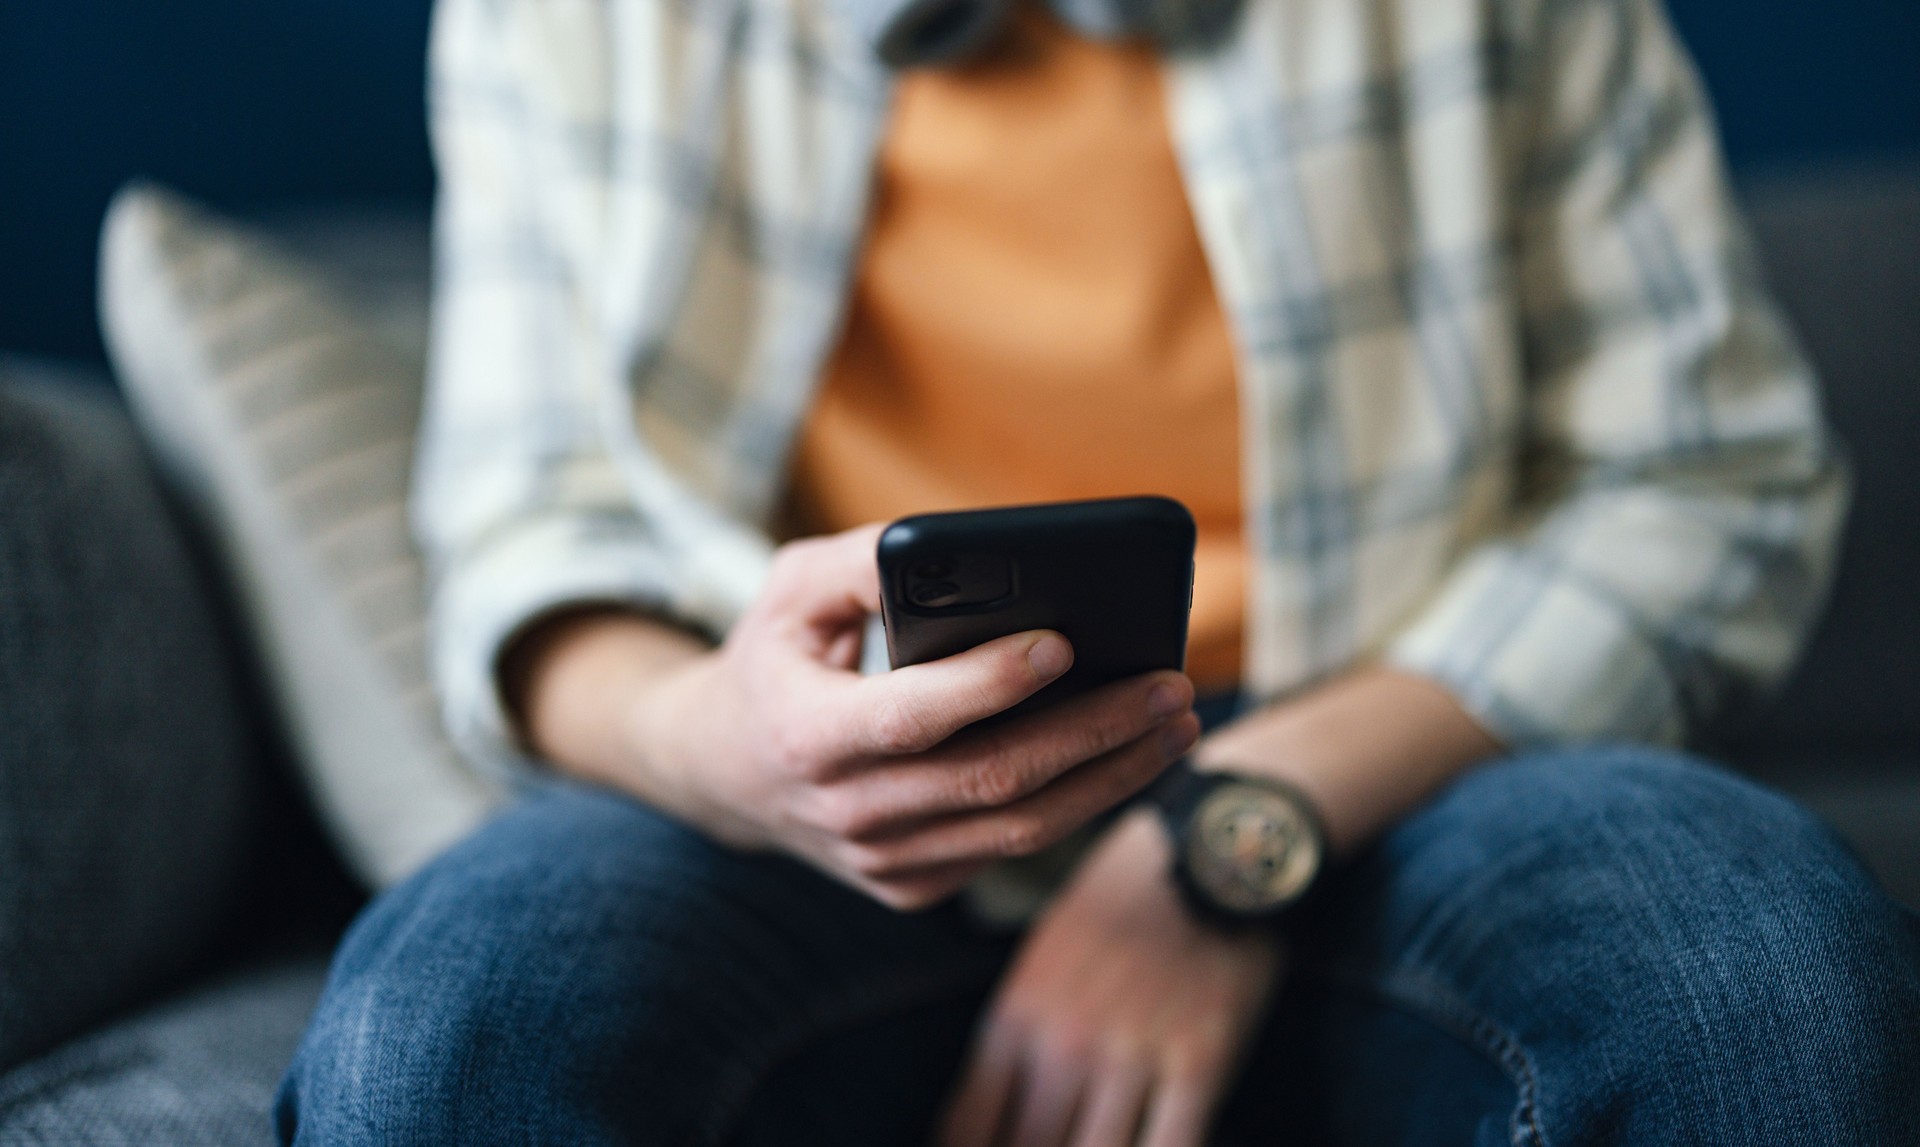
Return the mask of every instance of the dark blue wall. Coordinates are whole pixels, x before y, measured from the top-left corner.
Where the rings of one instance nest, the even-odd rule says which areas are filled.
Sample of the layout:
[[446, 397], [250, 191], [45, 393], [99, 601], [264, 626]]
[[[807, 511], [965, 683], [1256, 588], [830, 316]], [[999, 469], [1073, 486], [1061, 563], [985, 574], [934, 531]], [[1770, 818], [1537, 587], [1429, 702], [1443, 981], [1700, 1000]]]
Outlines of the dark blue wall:
[[[411, 0], [0, 0], [0, 348], [91, 357], [100, 354], [93, 319], [93, 249], [98, 218], [112, 189], [131, 175], [148, 174], [240, 212], [328, 198], [424, 202], [431, 183], [422, 123], [421, 74], [428, 1]], [[1920, 156], [1920, 4], [1907, 0], [1671, 0], [1722, 105], [1722, 121], [1736, 164], [1744, 168], [1832, 163], [1885, 155]]]
[[1722, 128], [1735, 165], [1747, 170], [1893, 157], [1920, 159], [1920, 4], [1912, 0], [1669, 0], [1678, 24], [1697, 57], [1720, 109]]
[[432, 185], [424, 131], [422, 78], [428, 3], [418, 0], [0, 0], [0, 348], [93, 357], [100, 353], [93, 317], [93, 257], [98, 223], [112, 189], [134, 175], [149, 175], [236, 211], [340, 197], [424, 202]]

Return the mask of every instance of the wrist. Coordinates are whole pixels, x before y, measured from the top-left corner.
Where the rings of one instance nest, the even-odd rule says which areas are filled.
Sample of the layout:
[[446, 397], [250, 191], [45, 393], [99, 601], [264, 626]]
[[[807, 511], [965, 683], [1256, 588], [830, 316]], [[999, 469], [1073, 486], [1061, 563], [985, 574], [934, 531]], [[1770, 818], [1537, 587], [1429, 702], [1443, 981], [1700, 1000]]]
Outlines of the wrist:
[[1360, 668], [1241, 718], [1204, 738], [1191, 756], [1196, 770], [1263, 774], [1303, 791], [1323, 823], [1332, 856], [1348, 857], [1399, 820], [1463, 770], [1499, 752], [1500, 747], [1442, 686], [1393, 669], [1375, 666]]
[[664, 739], [653, 735], [654, 695], [673, 687], [686, 670], [709, 657], [708, 647], [691, 635], [641, 615], [615, 609], [572, 612], [544, 622], [517, 641], [502, 665], [502, 685], [510, 701], [518, 698], [523, 740], [532, 752], [568, 775], [625, 789], [656, 803], [665, 793]]
[[1280, 936], [1270, 930], [1223, 928], [1192, 910], [1174, 874], [1174, 846], [1159, 816], [1151, 809], [1137, 806], [1115, 821], [1101, 838], [1065, 895], [1107, 901], [1155, 934], [1182, 937], [1181, 943], [1271, 946], [1277, 944]]
[[1134, 897], [1159, 902], [1184, 915], [1172, 874], [1173, 851], [1171, 841], [1154, 810], [1144, 807], [1134, 807], [1115, 819], [1100, 838], [1082, 867], [1082, 877], [1127, 886]]
[[569, 679], [581, 675], [568, 669], [569, 663], [582, 658], [581, 650], [593, 650], [596, 634], [618, 625], [628, 616], [613, 606], [585, 604], [548, 611], [526, 622], [502, 645], [495, 662], [495, 684], [513, 736], [529, 754], [557, 763], [556, 747], [571, 740], [564, 729], [571, 708], [563, 703], [570, 690]]
[[625, 706], [624, 737], [620, 774], [611, 781], [672, 817], [733, 845], [744, 845], [742, 827], [704, 783], [723, 762], [724, 752], [703, 744], [702, 729], [716, 707], [713, 698], [719, 653], [709, 649], [649, 678], [635, 690]]

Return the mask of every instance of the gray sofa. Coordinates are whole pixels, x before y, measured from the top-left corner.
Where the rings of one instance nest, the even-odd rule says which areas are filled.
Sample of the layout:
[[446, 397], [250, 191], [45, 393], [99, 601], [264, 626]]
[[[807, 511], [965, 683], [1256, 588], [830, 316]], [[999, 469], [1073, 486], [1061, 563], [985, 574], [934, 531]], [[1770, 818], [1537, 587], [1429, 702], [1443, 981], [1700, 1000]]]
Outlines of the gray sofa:
[[[0, 929], [0, 1017], [0, 1144], [241, 1143], [268, 1140], [270, 1096], [324, 980], [326, 952], [361, 896], [320, 838], [256, 688], [245, 632], [219, 570], [144, 465], [132, 426], [104, 382], [18, 362], [0, 364]], [[1920, 260], [1920, 171], [1866, 171], [1747, 188], [1756, 229], [1777, 286], [1829, 380], [1832, 414], [1853, 448], [1861, 489], [1831, 609], [1802, 666], [1779, 698], [1707, 732], [1705, 747], [1805, 801], [1848, 835], [1896, 894], [1920, 906], [1920, 478]], [[109, 617], [80, 642], [43, 603], [49, 594], [112, 599]], [[365, 243], [350, 225], [304, 231], [345, 259]], [[171, 668], [161, 676], [121, 671], [156, 656]]]

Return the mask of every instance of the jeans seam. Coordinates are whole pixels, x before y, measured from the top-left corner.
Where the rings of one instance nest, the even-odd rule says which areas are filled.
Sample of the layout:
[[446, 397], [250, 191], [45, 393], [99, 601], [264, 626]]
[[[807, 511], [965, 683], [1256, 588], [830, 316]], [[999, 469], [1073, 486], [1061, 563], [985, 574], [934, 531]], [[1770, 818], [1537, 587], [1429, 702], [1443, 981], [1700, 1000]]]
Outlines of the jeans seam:
[[1455, 1036], [1491, 1059], [1516, 1087], [1517, 1102], [1510, 1120], [1510, 1138], [1515, 1147], [1551, 1147], [1539, 1115], [1537, 1071], [1518, 1038], [1497, 1022], [1486, 1016], [1430, 975], [1410, 970], [1373, 977], [1328, 969], [1325, 973], [1328, 984], [1375, 998], [1403, 1010]]
[[999, 963], [983, 959], [961, 967], [944, 969], [938, 972], [896, 977], [877, 989], [870, 982], [822, 1000], [761, 1043], [761, 1055], [741, 1055], [734, 1069], [715, 1083], [707, 1117], [701, 1121], [703, 1142], [713, 1147], [726, 1143], [750, 1096], [778, 1066], [800, 1052], [806, 1044], [832, 1032], [884, 1014], [962, 990], [976, 980], [988, 978]]

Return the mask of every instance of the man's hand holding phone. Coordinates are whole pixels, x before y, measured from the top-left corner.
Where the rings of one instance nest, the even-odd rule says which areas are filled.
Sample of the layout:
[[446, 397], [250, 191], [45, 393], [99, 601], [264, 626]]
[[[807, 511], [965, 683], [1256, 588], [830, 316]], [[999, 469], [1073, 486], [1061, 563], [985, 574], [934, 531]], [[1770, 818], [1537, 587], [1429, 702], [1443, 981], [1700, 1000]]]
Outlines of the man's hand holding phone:
[[[1035, 630], [999, 638], [950, 657], [867, 677], [856, 671], [866, 620], [880, 605], [874, 557], [878, 526], [783, 546], [763, 594], [716, 651], [686, 645], [664, 655], [657, 624], [624, 617], [552, 642], [528, 677], [526, 711], [534, 744], [576, 773], [624, 787], [735, 847], [782, 849], [899, 910], [921, 909], [949, 896], [992, 861], [1039, 852], [1137, 792], [1198, 740], [1191, 683], [1178, 672], [1156, 672], [1120, 681], [980, 730], [967, 727], [1012, 707], [1066, 672], [1074, 654], [1061, 634]], [[620, 714], [610, 731], [593, 737], [567, 727], [569, 714], [605, 713], [610, 704]]]

